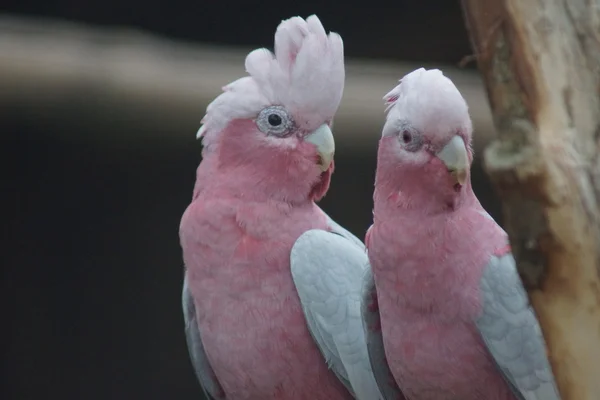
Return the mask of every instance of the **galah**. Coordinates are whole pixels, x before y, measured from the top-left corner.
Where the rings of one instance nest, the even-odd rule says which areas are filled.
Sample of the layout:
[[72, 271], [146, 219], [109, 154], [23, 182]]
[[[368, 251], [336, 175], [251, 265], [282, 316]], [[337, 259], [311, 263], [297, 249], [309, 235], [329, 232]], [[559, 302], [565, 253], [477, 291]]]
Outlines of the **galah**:
[[470, 179], [472, 127], [467, 105], [457, 88], [440, 70], [426, 70], [422, 68], [408, 74], [384, 98], [387, 105], [387, 116], [379, 145], [374, 200], [374, 221], [367, 233], [366, 242], [372, 273], [364, 282], [363, 311], [370, 357], [374, 372], [385, 398], [395, 398], [402, 393], [410, 400], [558, 400], [559, 396], [546, 354], [545, 343], [537, 320], [518, 275], [506, 233], [483, 208], [472, 190]]
[[327, 34], [316, 15], [305, 19], [297, 17], [282, 21], [275, 34], [274, 54], [264, 48], [252, 51], [244, 61], [248, 75], [223, 87], [224, 92], [209, 105], [198, 135], [203, 141], [203, 159], [198, 168], [193, 198], [180, 221], [180, 239], [186, 268], [182, 296], [186, 337], [194, 369], [208, 399], [250, 400], [289, 399], [335, 400], [340, 399], [379, 399], [380, 395], [369, 362], [360, 309], [363, 277], [369, 264], [363, 243], [328, 217], [314, 202], [326, 195], [334, 167], [334, 140], [330, 127], [342, 97], [345, 78], [342, 38], [334, 33]]

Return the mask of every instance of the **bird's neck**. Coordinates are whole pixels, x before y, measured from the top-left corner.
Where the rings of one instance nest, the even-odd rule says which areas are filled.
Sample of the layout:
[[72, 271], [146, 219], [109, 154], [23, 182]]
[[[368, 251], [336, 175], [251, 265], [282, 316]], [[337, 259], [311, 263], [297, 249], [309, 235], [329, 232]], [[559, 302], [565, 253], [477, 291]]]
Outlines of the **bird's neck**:
[[375, 211], [380, 210], [392, 213], [411, 213], [423, 215], [431, 215], [456, 211], [460, 208], [469, 205], [474, 197], [471, 186], [469, 173], [465, 183], [462, 187], [456, 186], [449, 177], [447, 170], [430, 165], [414, 165], [400, 163], [395, 155], [380, 146], [375, 184], [374, 201]]
[[[455, 303], [460, 298], [470, 304], [476, 299], [480, 266], [485, 264], [480, 249], [473, 240], [477, 230], [469, 209], [465, 207], [449, 213], [425, 214], [417, 214], [414, 209], [404, 210], [397, 210], [392, 214], [376, 212], [374, 224], [376, 232], [372, 239], [372, 266], [377, 286], [387, 293], [390, 301], [396, 308], [420, 314], [442, 315], [451, 311], [448, 306]], [[474, 258], [465, 258], [466, 254], [471, 254]]]
[[374, 199], [374, 213], [387, 215], [401, 213], [405, 215], [426, 216], [432, 216], [440, 214], [456, 212], [465, 207], [471, 206], [477, 202], [471, 187], [470, 181], [466, 182], [464, 186], [458, 189], [449, 187], [445, 188], [436, 184], [435, 180], [416, 174], [399, 173], [393, 176], [385, 176], [378, 173], [375, 184]]
[[232, 197], [239, 198], [245, 201], [262, 202], [272, 201], [286, 203], [293, 206], [309, 204], [314, 202], [311, 193], [310, 182], [288, 179], [281, 175], [286, 171], [270, 171], [262, 166], [250, 165], [226, 165], [219, 157], [218, 148], [214, 148], [209, 152], [203, 152], [203, 158], [196, 172], [196, 179], [194, 191], [194, 199], [202, 193], [209, 193], [213, 196], [222, 197]]

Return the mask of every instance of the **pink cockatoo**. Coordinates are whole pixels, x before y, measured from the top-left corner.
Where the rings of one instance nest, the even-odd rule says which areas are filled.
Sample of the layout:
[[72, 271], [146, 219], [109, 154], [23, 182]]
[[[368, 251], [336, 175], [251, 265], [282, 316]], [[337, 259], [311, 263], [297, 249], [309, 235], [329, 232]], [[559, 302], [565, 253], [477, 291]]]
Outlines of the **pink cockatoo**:
[[370, 357], [374, 373], [385, 398], [395, 398], [402, 392], [409, 400], [555, 400], [559, 397], [545, 351], [545, 345], [538, 323], [519, 278], [506, 234], [483, 208], [473, 192], [470, 181], [472, 126], [466, 102], [452, 82], [439, 71], [420, 68], [405, 76], [395, 88], [384, 97], [388, 112], [379, 146], [374, 199], [374, 222], [367, 233], [366, 242], [373, 275], [366, 278], [363, 296], [363, 309]]
[[360, 309], [362, 280], [369, 263], [363, 243], [329, 218], [314, 202], [327, 193], [333, 169], [334, 141], [330, 127], [342, 97], [345, 77], [342, 39], [335, 33], [327, 34], [316, 15], [304, 20], [298, 17], [283, 21], [276, 31], [274, 54], [265, 49], [255, 50], [247, 56], [245, 66], [249, 75], [224, 87], [224, 92], [209, 105], [198, 134], [203, 140], [203, 159], [197, 170], [197, 178], [192, 202], [183, 215], [180, 227], [180, 238], [186, 269], [182, 296], [187, 340], [193, 367], [208, 399], [250, 400], [287, 399], [335, 400], [340, 399], [379, 399], [380, 395], [369, 362]]

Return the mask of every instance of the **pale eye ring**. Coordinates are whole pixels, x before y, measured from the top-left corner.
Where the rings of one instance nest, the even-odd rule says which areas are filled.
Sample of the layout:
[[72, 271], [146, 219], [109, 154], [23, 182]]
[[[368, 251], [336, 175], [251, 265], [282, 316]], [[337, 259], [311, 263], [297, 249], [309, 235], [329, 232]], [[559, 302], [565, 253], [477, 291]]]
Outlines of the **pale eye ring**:
[[270, 106], [263, 109], [258, 115], [256, 122], [257, 126], [263, 133], [281, 137], [285, 136], [291, 132], [295, 125], [291, 116], [285, 108], [281, 106]]
[[398, 138], [401, 143], [403, 148], [408, 151], [413, 152], [417, 151], [423, 146], [423, 141], [422, 137], [419, 132], [413, 129], [408, 127], [403, 127], [405, 128], [400, 129], [398, 133]]

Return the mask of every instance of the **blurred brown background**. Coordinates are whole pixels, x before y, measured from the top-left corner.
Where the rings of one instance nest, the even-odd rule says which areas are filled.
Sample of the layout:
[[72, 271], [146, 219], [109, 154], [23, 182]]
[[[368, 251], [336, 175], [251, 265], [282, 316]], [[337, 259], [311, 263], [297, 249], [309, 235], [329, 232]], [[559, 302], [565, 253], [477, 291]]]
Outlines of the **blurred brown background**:
[[[202, 399], [202, 395], [187, 356], [180, 305], [182, 266], [178, 237], [179, 219], [190, 199], [201, 146], [194, 138], [208, 101], [217, 95], [221, 86], [243, 74], [243, 56], [254, 47], [272, 47], [274, 30], [282, 18], [317, 14], [327, 29], [343, 35], [348, 63], [347, 90], [335, 128], [338, 144], [332, 188], [321, 205], [332, 217], [362, 238], [370, 223], [376, 146], [384, 116], [381, 98], [406, 73], [423, 65], [446, 69], [469, 101], [476, 127], [476, 148], [480, 160], [481, 146], [493, 135], [485, 96], [473, 65], [458, 70], [458, 61], [471, 53], [458, 1], [434, 0], [363, 3], [360, 7], [333, 1], [266, 2], [142, 1], [3, 0], [0, 17], [0, 124], [6, 218], [2, 267], [3, 347], [2, 399], [32, 399], [58, 396], [63, 399]], [[478, 164], [474, 172], [475, 189], [487, 209], [498, 218], [498, 206]]]

